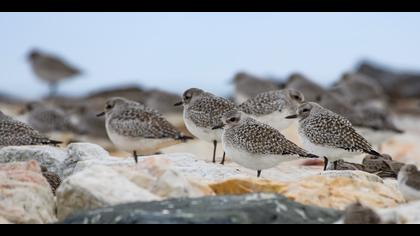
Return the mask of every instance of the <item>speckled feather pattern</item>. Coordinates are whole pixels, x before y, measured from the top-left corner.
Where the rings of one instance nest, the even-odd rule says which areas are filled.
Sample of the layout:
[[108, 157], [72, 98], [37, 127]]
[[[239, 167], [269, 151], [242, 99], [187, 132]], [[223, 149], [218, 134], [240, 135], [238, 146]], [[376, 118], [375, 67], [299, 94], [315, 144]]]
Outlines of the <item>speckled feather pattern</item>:
[[112, 130], [118, 134], [130, 137], [150, 138], [157, 139], [168, 138], [172, 138], [176, 139], [182, 136], [180, 132], [175, 129], [163, 116], [156, 111], [152, 109], [145, 107], [133, 102], [129, 105], [127, 105], [124, 109], [117, 112], [112, 112], [107, 122], [109, 122], [109, 126]]
[[295, 111], [298, 105], [293, 103], [290, 98], [286, 95], [284, 90], [279, 90], [275, 91], [265, 92], [260, 94], [254, 97], [239, 105], [239, 110], [247, 114], [259, 116], [270, 114], [276, 111], [281, 111], [287, 109], [291, 111]]
[[360, 135], [356, 132], [349, 121], [343, 117], [328, 110], [322, 109], [323, 110], [311, 115], [300, 122], [299, 131], [302, 134], [311, 142], [317, 145], [327, 146], [328, 147], [339, 148], [354, 152], [360, 152], [371, 151], [372, 149], [371, 145]]
[[0, 117], [0, 146], [12, 146], [35, 145], [49, 145], [47, 144], [55, 145], [55, 142], [54, 142], [31, 127], [19, 121], [14, 120], [11, 118], [1, 114]]
[[210, 129], [214, 127], [222, 124], [222, 118], [224, 114], [232, 110], [236, 109], [236, 106], [231, 102], [223, 98], [215, 96], [209, 93], [204, 93], [190, 104], [186, 109], [186, 117], [192, 121], [195, 125], [202, 128], [206, 128]]
[[29, 113], [28, 119], [28, 123], [34, 128], [42, 132], [61, 131], [71, 131], [76, 132], [79, 130], [74, 126], [65, 112], [59, 109], [51, 108], [37, 108]]
[[251, 118], [245, 118], [239, 125], [226, 129], [224, 136], [224, 141], [228, 144], [239, 148], [251, 153], [260, 154], [287, 155], [298, 155], [302, 157], [307, 157], [309, 154], [304, 150], [285, 138], [279, 131], [269, 126], [256, 121]]

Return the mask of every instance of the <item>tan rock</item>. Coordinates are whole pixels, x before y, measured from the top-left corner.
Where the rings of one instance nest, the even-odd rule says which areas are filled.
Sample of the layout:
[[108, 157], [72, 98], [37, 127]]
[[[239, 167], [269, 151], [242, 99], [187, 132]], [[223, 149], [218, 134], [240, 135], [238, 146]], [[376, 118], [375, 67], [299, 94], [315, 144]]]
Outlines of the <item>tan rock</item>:
[[56, 221], [55, 210], [55, 203], [53, 194], [47, 181], [42, 175], [40, 167], [36, 161], [30, 161], [28, 162], [20, 162], [16, 163], [0, 164], [0, 221], [7, 223], [29, 224], [33, 223], [37, 224], [44, 223], [51, 223]]
[[[290, 182], [275, 182], [264, 180], [258, 180], [251, 178], [247, 179], [241, 178], [235, 178], [224, 181], [211, 184], [212, 189], [219, 195], [228, 194], [242, 194], [254, 192], [269, 192], [282, 194], [291, 199], [303, 204], [314, 205], [327, 208], [333, 208], [342, 210], [349, 204], [358, 201], [372, 207], [381, 208], [394, 207], [404, 202], [404, 199], [400, 192], [393, 186], [379, 181], [375, 178], [366, 176], [363, 172], [356, 172], [351, 175], [349, 173], [338, 176], [332, 176], [320, 175], [307, 177], [298, 181]], [[357, 177], [359, 173], [361, 177]]]

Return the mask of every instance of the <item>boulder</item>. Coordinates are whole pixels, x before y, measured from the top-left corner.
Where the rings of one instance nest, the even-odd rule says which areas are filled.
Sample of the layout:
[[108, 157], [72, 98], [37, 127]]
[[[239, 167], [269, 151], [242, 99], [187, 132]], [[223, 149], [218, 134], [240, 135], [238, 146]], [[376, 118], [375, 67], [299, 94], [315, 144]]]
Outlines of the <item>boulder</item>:
[[273, 194], [251, 194], [240, 196], [217, 196], [198, 198], [193, 199], [181, 198], [162, 201], [145, 203], [139, 202], [126, 204], [84, 212], [70, 217], [61, 222], [67, 224], [132, 224], [136, 223], [140, 224], [149, 223], [155, 224], [159, 223], [174, 224], [186, 223], [191, 224], [256, 224], [260, 223], [269, 224], [326, 224], [336, 222], [343, 214], [339, 211], [304, 205], [291, 201], [284, 197]]
[[43, 176], [40, 167], [36, 161], [32, 160], [28, 162], [23, 162], [0, 164], [0, 223], [36, 224], [47, 223], [51, 223], [56, 221], [55, 210], [55, 203], [53, 194], [47, 181]]
[[85, 169], [65, 179], [57, 190], [57, 200], [58, 218], [63, 219], [69, 215], [82, 210], [104, 207], [124, 203], [140, 201], [148, 201], [159, 200], [159, 197], [140, 187], [131, 182], [126, 178], [109, 167], [96, 165]]
[[66, 150], [57, 147], [45, 146], [12, 146], [8, 147], [0, 148], [0, 163], [25, 162], [31, 160], [36, 160], [41, 166], [45, 166], [49, 171], [56, 173], [62, 178], [64, 177], [63, 168], [63, 164], [65, 160], [68, 156]]

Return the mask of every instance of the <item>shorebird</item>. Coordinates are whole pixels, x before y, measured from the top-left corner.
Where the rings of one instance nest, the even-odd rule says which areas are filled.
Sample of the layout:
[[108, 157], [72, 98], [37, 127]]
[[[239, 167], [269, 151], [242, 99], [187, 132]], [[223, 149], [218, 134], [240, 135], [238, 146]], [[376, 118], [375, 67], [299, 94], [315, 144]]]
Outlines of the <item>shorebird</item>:
[[235, 162], [245, 167], [253, 170], [257, 170], [257, 177], [260, 177], [262, 170], [272, 168], [282, 162], [308, 158], [318, 158], [318, 156], [309, 153], [304, 150], [285, 138], [278, 130], [267, 125], [259, 122], [249, 117], [244, 116], [241, 112], [235, 111], [227, 112], [223, 117], [223, 124], [213, 128], [214, 130], [223, 129], [222, 143], [227, 154]]
[[[175, 106], [183, 105], [184, 107], [183, 115], [186, 126], [190, 133], [202, 140], [213, 143], [214, 146], [212, 163], [216, 163], [216, 151], [218, 142], [221, 142], [222, 130], [213, 130], [212, 128], [221, 124], [223, 115], [232, 110], [236, 109], [236, 106], [231, 102], [226, 99], [216, 96], [212, 94], [196, 88], [191, 88], [184, 92], [182, 101], [175, 104]], [[225, 152], [221, 163], [224, 164], [225, 158]]]
[[148, 155], [153, 154], [160, 149], [165, 147], [184, 142], [192, 138], [184, 135], [173, 127], [161, 114], [154, 110], [147, 107], [143, 104], [118, 97], [114, 97], [109, 99], [106, 103], [104, 112], [98, 114], [98, 118], [105, 115], [106, 121], [106, 129], [110, 139], [119, 149], [130, 152], [133, 152], [134, 159], [137, 164], [138, 161], [138, 154], [143, 155]]

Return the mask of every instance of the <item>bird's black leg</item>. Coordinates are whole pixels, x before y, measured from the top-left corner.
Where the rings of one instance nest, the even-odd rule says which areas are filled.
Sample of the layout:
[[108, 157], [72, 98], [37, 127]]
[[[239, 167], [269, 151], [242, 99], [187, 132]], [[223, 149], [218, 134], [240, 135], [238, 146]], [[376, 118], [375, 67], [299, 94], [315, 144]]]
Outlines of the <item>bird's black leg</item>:
[[258, 169], [257, 174], [258, 179], [261, 175], [262, 171], [260, 170], [259, 171]]
[[137, 162], [138, 164], [138, 156], [136, 151], [133, 151], [133, 156], [136, 164]]
[[328, 163], [329, 162], [327, 157], [324, 157], [324, 171], [328, 170], [327, 169]]
[[220, 164], [223, 165], [224, 165], [225, 160], [226, 156], [226, 154], [224, 151], [222, 160]]
[[214, 146], [213, 159], [213, 163], [217, 162], [216, 161], [216, 154], [217, 146], [217, 142], [215, 139], [213, 142]]

